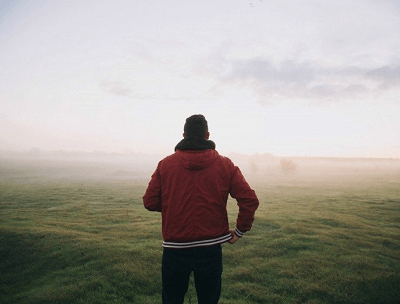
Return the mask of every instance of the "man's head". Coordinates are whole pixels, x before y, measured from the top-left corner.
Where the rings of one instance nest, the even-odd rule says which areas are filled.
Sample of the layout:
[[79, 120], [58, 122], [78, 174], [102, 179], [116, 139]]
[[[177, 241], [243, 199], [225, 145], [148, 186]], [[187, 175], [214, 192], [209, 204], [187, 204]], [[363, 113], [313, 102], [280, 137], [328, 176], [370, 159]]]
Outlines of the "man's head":
[[186, 137], [190, 137], [194, 136], [195, 137], [204, 138], [208, 139], [209, 137], [208, 126], [207, 121], [204, 116], [200, 114], [196, 114], [191, 116], [186, 119], [186, 122], [184, 126], [184, 131], [183, 136]]

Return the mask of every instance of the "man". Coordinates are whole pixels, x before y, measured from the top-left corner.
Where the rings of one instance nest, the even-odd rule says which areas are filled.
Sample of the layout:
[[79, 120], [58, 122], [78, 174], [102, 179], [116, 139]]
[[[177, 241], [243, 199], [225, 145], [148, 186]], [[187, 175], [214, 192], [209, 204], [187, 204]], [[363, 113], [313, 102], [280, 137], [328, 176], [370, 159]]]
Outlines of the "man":
[[[208, 123], [203, 115], [194, 115], [186, 119], [183, 135], [184, 139], [179, 142], [175, 148], [175, 153], [161, 160], [152, 176], [143, 199], [145, 208], [151, 211], [157, 211], [162, 213], [163, 252], [162, 269], [162, 279], [163, 289], [162, 294], [163, 304], [182, 304], [188, 288], [190, 273], [194, 272], [195, 284], [199, 304], [218, 304], [221, 290], [222, 260], [222, 253], [221, 244], [227, 242], [233, 244], [247, 231], [251, 229], [254, 218], [254, 214], [259, 204], [256, 194], [249, 186], [238, 167], [234, 166], [231, 160], [218, 154], [213, 141], [209, 140]], [[228, 218], [226, 206], [229, 194], [238, 201], [239, 211], [235, 230], [229, 230]]]

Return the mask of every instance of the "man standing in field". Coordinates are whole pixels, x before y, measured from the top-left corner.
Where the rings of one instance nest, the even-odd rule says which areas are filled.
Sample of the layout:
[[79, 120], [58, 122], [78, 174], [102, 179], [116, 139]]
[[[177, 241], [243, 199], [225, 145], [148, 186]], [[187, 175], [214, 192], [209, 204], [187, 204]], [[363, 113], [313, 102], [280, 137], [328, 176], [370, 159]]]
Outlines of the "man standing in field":
[[[222, 257], [221, 244], [227, 242], [233, 244], [247, 231], [251, 229], [254, 218], [254, 214], [259, 204], [256, 194], [249, 186], [238, 167], [233, 164], [231, 160], [218, 154], [213, 141], [209, 140], [208, 123], [203, 115], [194, 115], [186, 119], [183, 135], [184, 139], [179, 142], [175, 148], [175, 153], [161, 160], [152, 176], [143, 199], [145, 208], [151, 211], [157, 211], [162, 213], [163, 252], [162, 267], [162, 279], [163, 289], [162, 294], [163, 304], [182, 304], [188, 288], [190, 275], [193, 270], [195, 281], [195, 285], [199, 304], [217, 304], [221, 293]], [[235, 230], [229, 230], [228, 218], [226, 206], [229, 194], [238, 201], [239, 211]]]

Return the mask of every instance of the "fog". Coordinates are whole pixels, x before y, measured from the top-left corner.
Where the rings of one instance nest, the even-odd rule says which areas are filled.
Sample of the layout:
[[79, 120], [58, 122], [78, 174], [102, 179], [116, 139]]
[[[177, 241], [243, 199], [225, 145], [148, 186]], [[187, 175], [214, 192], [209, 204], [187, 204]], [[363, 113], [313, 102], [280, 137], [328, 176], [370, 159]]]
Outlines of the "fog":
[[67, 181], [82, 180], [88, 181], [122, 179], [132, 180], [145, 179], [149, 177], [157, 164], [157, 157], [155, 156], [140, 154], [110, 154], [98, 152], [91, 153], [79, 152], [67, 152], [63, 151], [51, 152], [45, 152], [35, 149], [28, 152], [0, 152], [0, 180], [4, 181], [31, 182]]
[[[114, 180], [137, 181], [141, 183], [148, 182], [158, 163], [165, 155], [153, 155], [129, 153], [122, 154], [114, 153], [94, 152], [90, 153], [58, 151], [49, 152], [33, 149], [28, 152], [20, 152], [0, 151], [0, 182], [35, 183], [59, 182], [90, 181], [110, 181]], [[250, 155], [233, 153], [228, 156], [241, 170], [250, 183], [253, 181], [265, 183], [276, 178], [282, 179], [294, 177], [305, 178], [310, 177], [335, 177], [368, 174], [400, 174], [400, 159], [348, 158], [279, 157], [268, 153]]]

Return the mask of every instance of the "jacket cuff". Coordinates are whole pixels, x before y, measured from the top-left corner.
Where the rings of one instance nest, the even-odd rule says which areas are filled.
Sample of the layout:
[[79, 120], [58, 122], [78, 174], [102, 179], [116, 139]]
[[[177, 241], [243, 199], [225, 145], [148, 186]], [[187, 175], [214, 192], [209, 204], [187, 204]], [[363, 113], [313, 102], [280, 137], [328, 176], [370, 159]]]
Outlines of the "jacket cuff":
[[241, 232], [237, 227], [234, 232], [235, 232], [235, 234], [239, 237], [243, 237], [244, 233], [245, 232]]

